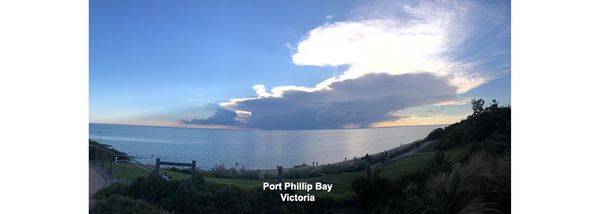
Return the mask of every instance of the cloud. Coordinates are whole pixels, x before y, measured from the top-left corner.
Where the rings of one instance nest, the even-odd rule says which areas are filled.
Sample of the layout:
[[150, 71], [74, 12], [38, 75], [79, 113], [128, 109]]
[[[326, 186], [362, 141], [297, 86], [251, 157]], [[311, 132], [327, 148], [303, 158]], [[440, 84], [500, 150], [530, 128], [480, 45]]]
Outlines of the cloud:
[[182, 125], [183, 124], [190, 125], [220, 125], [233, 126], [237, 126], [242, 125], [236, 120], [237, 114], [237, 113], [233, 111], [225, 109], [217, 109], [217, 111], [211, 116], [205, 119], [197, 119], [181, 120]]
[[459, 98], [451, 100], [449, 100], [433, 104], [432, 106], [454, 106], [461, 105], [470, 104], [470, 100], [473, 98], [466, 98], [462, 97], [464, 98]]
[[510, 46], [509, 42], [510, 18], [507, 11], [510, 5], [487, 4], [471, 1], [424, 1], [418, 4], [404, 1], [380, 2], [379, 8], [369, 7], [371, 11], [388, 11], [390, 7], [395, 9], [394, 13], [387, 13], [363, 17], [359, 20], [345, 21], [324, 24], [310, 31], [304, 39], [300, 41], [292, 58], [293, 62], [298, 65], [327, 66], [349, 65], [349, 69], [342, 74], [324, 81], [316, 87], [325, 87], [332, 82], [355, 78], [370, 73], [400, 74], [418, 72], [425, 72], [450, 77], [450, 84], [457, 86], [457, 93], [464, 93], [508, 72], [510, 64]]
[[397, 119], [390, 112], [405, 108], [436, 103], [441, 101], [456, 98], [456, 87], [449, 84], [445, 78], [424, 73], [393, 75], [382, 73], [365, 75], [355, 79], [350, 79], [333, 83], [328, 88], [314, 91], [286, 90], [277, 96], [259, 97], [224, 103], [224, 107], [246, 111], [251, 113], [246, 122], [249, 127], [264, 129], [317, 129], [355, 127], [367, 127], [376, 122]]
[[504, 74], [510, 72], [510, 1], [485, 2], [481, 1], [380, 1], [355, 10], [361, 15], [344, 21], [328, 22], [309, 31], [291, 51], [292, 62], [298, 66], [347, 67], [344, 72], [310, 87], [289, 85], [272, 87], [269, 91], [264, 84], [253, 85], [257, 97], [235, 98], [219, 104], [223, 108], [246, 113], [243, 120], [247, 126], [265, 129], [309, 129], [359, 127], [367, 127], [387, 121], [396, 121], [403, 117], [393, 113], [409, 107], [460, 103], [460, 95]]

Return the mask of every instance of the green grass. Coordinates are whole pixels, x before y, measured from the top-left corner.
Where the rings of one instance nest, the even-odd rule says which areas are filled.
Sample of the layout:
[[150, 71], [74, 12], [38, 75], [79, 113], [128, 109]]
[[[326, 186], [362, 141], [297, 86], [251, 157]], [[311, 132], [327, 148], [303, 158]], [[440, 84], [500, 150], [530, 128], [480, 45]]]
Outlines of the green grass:
[[380, 169], [381, 169], [380, 176], [388, 178], [394, 180], [403, 175], [407, 173], [416, 171], [420, 169], [424, 168], [428, 160], [432, 159], [434, 154], [432, 153], [425, 153], [421, 154], [417, 154], [413, 155], [393, 161], [388, 164], [383, 165]]
[[423, 153], [426, 152], [434, 152], [436, 151], [436, 147], [440, 142], [440, 140], [438, 139], [433, 142], [432, 142], [424, 148], [419, 151]]
[[[469, 151], [469, 146], [465, 146], [465, 147], [453, 149], [454, 150], [449, 150], [445, 152], [446, 156], [453, 160], [456, 160], [460, 158]], [[432, 153], [436, 151], [437, 150], [436, 147], [440, 142], [440, 140], [435, 140], [437, 141], [433, 142], [426, 147], [421, 150], [420, 153]]]
[[[138, 177], [142, 177], [146, 176], [150, 173], [137, 167], [132, 164], [127, 162], [120, 162], [116, 164], [116, 174], [117, 178], [123, 179], [123, 178], [128, 180], [131, 181], [135, 180]], [[168, 169], [161, 169], [161, 172], [170, 174], [174, 180], [180, 180], [189, 178], [190, 176], [189, 174], [179, 173], [181, 172], [172, 171]]]
[[172, 176], [171, 179], [176, 180], [181, 180], [190, 178], [190, 174], [187, 174], [174, 171], [168, 169], [164, 169], [162, 168], [160, 169], [161, 173], [166, 173]]
[[[366, 176], [366, 171], [359, 171], [357, 172], [346, 172], [327, 175], [320, 177], [301, 179], [297, 179], [285, 180], [292, 182], [305, 182], [312, 183], [319, 182], [333, 184], [333, 189], [330, 193], [319, 191], [310, 192], [318, 197], [323, 196], [331, 196], [335, 201], [351, 199], [355, 194], [352, 189], [352, 181], [357, 178]], [[394, 180], [407, 173], [416, 171], [425, 167], [427, 161], [433, 158], [434, 152], [426, 152], [420, 153], [392, 161], [378, 168], [382, 171], [378, 174], [389, 179]], [[236, 186], [245, 189], [262, 188], [262, 183], [268, 180], [235, 179], [233, 178], [220, 178], [204, 175], [205, 180], [210, 183]], [[140, 169], [128, 163], [119, 163], [117, 166], [117, 177], [125, 178], [131, 181], [140, 176], [147, 176], [148, 172]], [[464, 155], [468, 150], [468, 148], [461, 148], [447, 151], [446, 154], [449, 159], [455, 161]], [[168, 172], [174, 180], [188, 179], [190, 175], [166, 169], [161, 169], [162, 172]], [[273, 179], [268, 182], [274, 182]]]
[[116, 164], [116, 177], [120, 179], [126, 179], [130, 181], [134, 180], [138, 177], [147, 176], [149, 173], [127, 162], [120, 162]]

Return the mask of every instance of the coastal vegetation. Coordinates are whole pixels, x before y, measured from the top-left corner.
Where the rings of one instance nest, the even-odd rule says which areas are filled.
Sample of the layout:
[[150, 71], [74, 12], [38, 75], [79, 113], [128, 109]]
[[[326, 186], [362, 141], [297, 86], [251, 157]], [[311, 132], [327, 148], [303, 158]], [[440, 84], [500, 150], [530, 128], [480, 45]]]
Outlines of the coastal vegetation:
[[[268, 173], [243, 169], [228, 169], [223, 166], [217, 166], [211, 170], [202, 171], [192, 174], [190, 170], [177, 168], [164, 168], [160, 171], [169, 175], [172, 179], [168, 181], [124, 162], [117, 163], [117, 177], [124, 178], [125, 182], [116, 182], [98, 192], [95, 196], [98, 204], [89, 212], [97, 213], [291, 213], [510, 213], [510, 155], [510, 106], [501, 106], [494, 100], [486, 108], [484, 100], [471, 100], [474, 113], [458, 123], [434, 130], [422, 140], [412, 144], [410, 148], [421, 147], [418, 153], [387, 160], [378, 155], [368, 155], [364, 158], [358, 158], [344, 165], [332, 165], [333, 167], [321, 167], [321, 171], [315, 173], [312, 167], [291, 168], [284, 173], [286, 181], [321, 182], [335, 184], [331, 193], [316, 193], [317, 200], [313, 202], [282, 202], [277, 191], [264, 191], [260, 188], [263, 181], [275, 182], [275, 177]], [[366, 160], [376, 164], [373, 176], [369, 179], [364, 168]], [[402, 152], [399, 150], [388, 153]]]
[[[437, 150], [432, 160], [428, 161], [426, 167], [414, 172], [406, 174], [394, 180], [378, 175], [371, 182], [367, 182], [365, 178], [360, 178], [353, 181], [353, 189], [358, 196], [358, 200], [365, 209], [377, 213], [510, 213], [510, 106], [500, 106], [494, 99], [489, 107], [484, 108], [484, 100], [471, 100], [474, 112], [466, 119], [442, 129], [436, 129], [428, 136], [429, 140], [438, 140], [435, 146]], [[446, 152], [458, 148], [467, 148], [468, 152], [457, 161], [451, 161], [445, 156]]]

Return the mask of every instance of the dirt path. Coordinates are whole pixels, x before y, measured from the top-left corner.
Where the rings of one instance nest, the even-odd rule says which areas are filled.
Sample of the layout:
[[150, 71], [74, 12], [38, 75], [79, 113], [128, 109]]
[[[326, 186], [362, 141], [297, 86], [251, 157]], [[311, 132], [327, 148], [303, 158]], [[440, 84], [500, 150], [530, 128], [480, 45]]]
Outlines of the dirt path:
[[89, 202], [90, 208], [94, 203], [93, 195], [101, 188], [105, 185], [107, 181], [106, 180], [103, 176], [94, 169], [91, 167], [89, 167]]

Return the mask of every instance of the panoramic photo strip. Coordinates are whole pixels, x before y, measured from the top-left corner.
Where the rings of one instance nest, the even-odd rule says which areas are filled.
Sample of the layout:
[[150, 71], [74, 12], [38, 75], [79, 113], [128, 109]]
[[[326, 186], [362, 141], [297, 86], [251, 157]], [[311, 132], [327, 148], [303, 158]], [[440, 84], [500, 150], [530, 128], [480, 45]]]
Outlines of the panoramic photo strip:
[[382, 0], [280, 1], [268, 0], [246, 1], [89, 0], [89, 213], [445, 213], [511, 213], [511, 0]]

